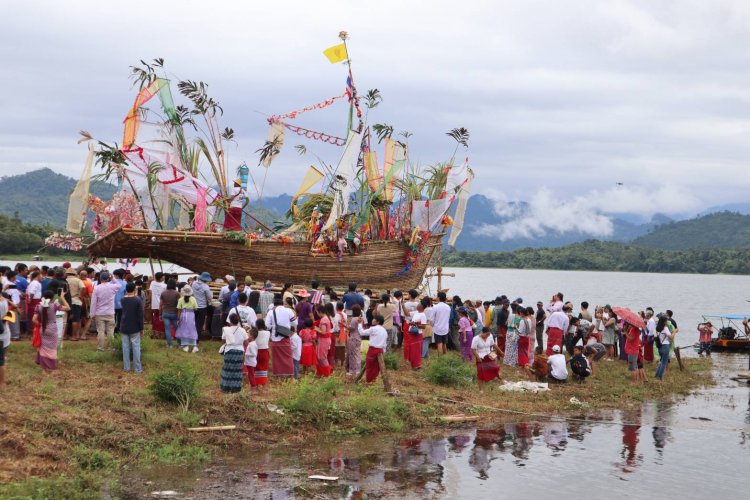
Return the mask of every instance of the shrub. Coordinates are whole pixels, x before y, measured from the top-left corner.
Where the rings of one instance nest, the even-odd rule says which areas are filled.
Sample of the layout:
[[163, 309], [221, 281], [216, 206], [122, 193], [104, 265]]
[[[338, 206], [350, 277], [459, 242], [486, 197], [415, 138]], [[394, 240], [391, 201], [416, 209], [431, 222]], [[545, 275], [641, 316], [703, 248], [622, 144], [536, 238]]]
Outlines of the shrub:
[[180, 405], [186, 412], [191, 404], [200, 395], [199, 378], [193, 369], [188, 367], [172, 367], [166, 370], [158, 372], [152, 376], [151, 382], [149, 386], [149, 391], [155, 398], [168, 403]]
[[376, 430], [385, 430], [393, 432], [399, 432], [403, 430], [405, 421], [410, 417], [410, 410], [404, 403], [394, 398], [385, 395], [379, 388], [371, 387], [366, 387], [358, 394], [354, 395], [342, 404], [343, 409], [354, 423], [355, 430], [361, 433]]
[[384, 354], [384, 363], [387, 370], [397, 370], [399, 365], [398, 356], [392, 352], [388, 352]]
[[77, 465], [82, 469], [87, 470], [98, 470], [112, 467], [115, 463], [115, 460], [112, 455], [108, 452], [101, 450], [92, 449], [82, 444], [79, 444], [72, 449], [72, 456]]
[[341, 413], [334, 399], [337, 393], [341, 389], [342, 383], [337, 377], [330, 377], [323, 379], [311, 379], [306, 377], [301, 379], [297, 385], [290, 387], [290, 391], [278, 402], [285, 410], [289, 418], [298, 423], [308, 423], [326, 429], [330, 424], [340, 420]]
[[467, 363], [458, 355], [454, 353], [448, 353], [448, 354], [431, 358], [428, 362], [423, 370], [425, 379], [429, 382], [434, 384], [453, 387], [461, 387], [471, 384], [475, 376], [475, 372], [474, 365]]

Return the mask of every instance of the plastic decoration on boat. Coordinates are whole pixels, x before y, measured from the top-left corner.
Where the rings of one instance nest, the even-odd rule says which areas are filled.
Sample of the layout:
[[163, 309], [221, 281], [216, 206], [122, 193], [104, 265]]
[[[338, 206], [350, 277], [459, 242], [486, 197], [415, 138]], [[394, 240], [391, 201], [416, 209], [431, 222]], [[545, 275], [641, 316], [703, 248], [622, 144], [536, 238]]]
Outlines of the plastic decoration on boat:
[[79, 252], [84, 246], [82, 237], [76, 235], [56, 232], [52, 232], [45, 240], [44, 243], [46, 247], [52, 247], [61, 249], [66, 251]]
[[88, 204], [94, 215], [94, 222], [92, 226], [93, 233], [98, 237], [120, 227], [144, 228], [145, 226], [141, 205], [134, 195], [124, 191], [120, 191], [115, 194], [110, 202], [105, 202], [93, 195], [89, 195], [89, 200]]
[[140, 115], [140, 108], [155, 95], [160, 92], [163, 88], [168, 87], [168, 80], [157, 78], [150, 84], [142, 88], [136, 97], [134, 103], [123, 122], [125, 125], [123, 139], [123, 149], [131, 148], [135, 142], [141, 120]]

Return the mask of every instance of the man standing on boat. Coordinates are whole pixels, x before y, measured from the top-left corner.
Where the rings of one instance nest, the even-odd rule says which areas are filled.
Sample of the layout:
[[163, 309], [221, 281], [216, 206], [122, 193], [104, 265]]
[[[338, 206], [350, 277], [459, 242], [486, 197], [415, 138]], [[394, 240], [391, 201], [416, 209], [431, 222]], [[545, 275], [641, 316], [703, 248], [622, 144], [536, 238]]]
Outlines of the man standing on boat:
[[242, 183], [240, 179], [235, 179], [232, 191], [232, 196], [226, 200], [229, 204], [229, 206], [226, 210], [224, 222], [224, 232], [233, 231], [242, 231], [242, 216], [244, 207], [246, 206], [249, 200], [246, 196], [245, 191], [242, 187]]

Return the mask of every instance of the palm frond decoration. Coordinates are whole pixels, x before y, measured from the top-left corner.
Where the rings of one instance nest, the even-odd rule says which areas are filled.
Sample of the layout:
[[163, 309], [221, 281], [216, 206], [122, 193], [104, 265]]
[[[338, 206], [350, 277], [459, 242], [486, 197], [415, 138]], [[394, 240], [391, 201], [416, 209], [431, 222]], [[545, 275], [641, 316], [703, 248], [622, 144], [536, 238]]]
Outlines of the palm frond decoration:
[[372, 109], [376, 107], [382, 103], [382, 97], [378, 89], [371, 89], [367, 91], [364, 97], [365, 99], [365, 104], [368, 109]]
[[79, 133], [82, 137], [77, 141], [77, 145], [94, 139], [92, 135], [87, 131], [83, 130], [80, 130]]
[[391, 137], [394, 131], [394, 127], [390, 125], [386, 124], [375, 124], [371, 127], [375, 132], [378, 138], [378, 143], [380, 143], [387, 138]]
[[259, 154], [259, 165], [264, 163], [267, 160], [279, 154], [280, 150], [279, 145], [280, 145], [280, 141], [278, 137], [276, 137], [271, 141], [265, 141], [265, 145], [254, 152]]
[[303, 144], [298, 144], [300, 145], [296, 145], [295, 148], [300, 156], [307, 154], [307, 147]]
[[468, 148], [468, 143], [470, 135], [468, 129], [463, 127], [455, 128], [446, 134], [454, 139], [458, 144]]
[[439, 164], [437, 165], [427, 167], [424, 172], [425, 176], [425, 181], [424, 188], [427, 199], [438, 199], [445, 189], [447, 183], [448, 171], [445, 164]]

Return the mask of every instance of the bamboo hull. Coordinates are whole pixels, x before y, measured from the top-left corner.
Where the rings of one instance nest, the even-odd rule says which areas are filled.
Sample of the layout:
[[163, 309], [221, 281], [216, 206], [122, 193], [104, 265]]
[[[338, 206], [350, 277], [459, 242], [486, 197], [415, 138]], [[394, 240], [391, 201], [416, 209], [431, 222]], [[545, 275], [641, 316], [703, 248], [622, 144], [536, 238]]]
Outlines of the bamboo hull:
[[256, 241], [249, 247], [242, 242], [230, 240], [220, 233], [186, 233], [175, 231], [152, 231], [140, 229], [118, 228], [89, 245], [86, 251], [93, 257], [125, 258], [130, 257], [147, 257], [164, 260], [186, 268], [196, 273], [207, 271], [214, 277], [222, 277], [227, 274], [239, 277], [250, 275], [256, 281], [269, 280], [275, 283], [289, 282], [300, 285], [306, 285], [314, 279], [325, 285], [337, 288], [345, 287], [351, 282], [356, 282], [359, 288], [384, 289], [405, 289], [418, 288], [421, 284], [429, 261], [436, 248], [441, 244], [442, 234], [433, 236], [427, 245], [424, 253], [410, 271], [402, 274], [407, 248], [400, 240], [367, 242], [361, 254], [344, 256], [341, 262], [327, 255], [317, 256], [310, 255], [310, 242], [292, 242], [284, 245], [276, 241]]

